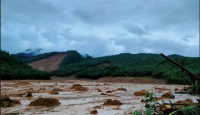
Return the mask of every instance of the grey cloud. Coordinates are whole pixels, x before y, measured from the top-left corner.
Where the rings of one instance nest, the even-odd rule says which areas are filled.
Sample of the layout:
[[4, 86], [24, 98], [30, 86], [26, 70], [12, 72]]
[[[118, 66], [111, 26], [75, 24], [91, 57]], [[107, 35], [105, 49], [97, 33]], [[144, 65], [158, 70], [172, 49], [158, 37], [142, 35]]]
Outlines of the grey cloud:
[[140, 27], [132, 24], [133, 25], [129, 24], [126, 24], [125, 26], [124, 24], [124, 28], [131, 33], [132, 33], [136, 35], [140, 36], [148, 34], [147, 30]]
[[9, 24], [7, 23], [13, 22], [21, 24], [34, 25], [41, 27], [46, 27], [50, 25], [60, 24], [58, 22], [68, 21], [68, 15], [64, 13], [62, 8], [54, 6], [53, 4], [49, 2], [45, 2], [44, 0], [5, 0], [2, 1], [2, 13], [1, 11], [2, 16], [1, 18], [6, 22], [3, 22]]
[[107, 17], [109, 17], [107, 13], [102, 10], [101, 11], [89, 10], [84, 10], [78, 9], [74, 11], [73, 10], [73, 14], [78, 17], [84, 22], [93, 24], [98, 23], [96, 24], [102, 23], [100, 24], [105, 24], [114, 20]]
[[183, 37], [182, 39], [187, 42], [188, 41], [189, 41], [187, 37]]
[[37, 14], [35, 15], [40, 14], [46, 15], [49, 14], [55, 14], [60, 12], [61, 10], [49, 2], [45, 2], [42, 0], [24, 0], [26, 1], [22, 0], [2, 0], [2, 5], [3, 3], [2, 9], [3, 7], [3, 12], [1, 13], [13, 13], [22, 14], [24, 13]]
[[199, 1], [197, 0], [193, 0], [189, 1], [185, 0], [181, 2], [180, 1], [170, 2], [166, 3], [165, 7], [164, 4], [165, 9], [161, 10], [163, 14], [163, 15], [160, 19], [158, 23], [158, 24], [164, 28], [180, 27], [181, 30], [189, 29], [195, 27], [197, 30], [198, 25], [199, 15]]
[[187, 35], [185, 35], [182, 39], [187, 42], [190, 40], [188, 39], [192, 39], [196, 37], [195, 36]]
[[42, 48], [46, 51], [64, 51], [73, 49], [96, 56], [109, 55], [124, 52], [138, 53], [143, 52], [161, 52], [169, 54], [173, 53], [191, 56], [199, 56], [199, 52], [198, 50], [199, 44], [196, 42], [199, 38], [199, 0], [180, 0], [174, 1], [160, 0], [156, 1], [148, 0], [143, 1], [139, 0], [85, 0], [84, 2], [80, 0], [3, 0], [1, 2], [2, 9], [1, 16], [1, 42], [2, 48], [12, 53], [17, 53], [29, 48]]
[[168, 55], [171, 54], [177, 54], [177, 52], [177, 51], [179, 52], [178, 54], [184, 55], [186, 54], [190, 54], [190, 56], [198, 56], [198, 52], [194, 52], [199, 50], [198, 49], [199, 46], [197, 45], [191, 47], [189, 46], [185, 43], [174, 42], [173, 40], [160, 38], [161, 39], [145, 38], [139, 38], [141, 39], [133, 38], [122, 38], [124, 39], [120, 39], [116, 40], [116, 44], [125, 46], [126, 50], [127, 51], [133, 53], [142, 53], [140, 52], [147, 53], [164, 53]]

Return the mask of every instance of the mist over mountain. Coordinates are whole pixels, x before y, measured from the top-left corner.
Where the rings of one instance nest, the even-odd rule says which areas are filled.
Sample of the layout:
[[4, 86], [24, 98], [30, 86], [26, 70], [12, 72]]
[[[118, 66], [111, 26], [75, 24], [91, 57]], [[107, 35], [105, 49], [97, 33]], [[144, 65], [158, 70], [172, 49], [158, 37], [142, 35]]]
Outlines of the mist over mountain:
[[42, 48], [38, 48], [34, 49], [28, 48], [30, 49], [26, 49], [25, 51], [19, 53], [23, 54], [32, 55], [32, 56], [36, 55], [41, 54], [43, 49]]

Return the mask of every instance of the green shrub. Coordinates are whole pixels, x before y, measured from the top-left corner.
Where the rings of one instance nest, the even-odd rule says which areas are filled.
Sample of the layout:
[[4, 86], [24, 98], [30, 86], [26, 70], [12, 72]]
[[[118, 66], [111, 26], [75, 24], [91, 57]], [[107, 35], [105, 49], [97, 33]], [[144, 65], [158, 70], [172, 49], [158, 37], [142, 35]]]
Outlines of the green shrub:
[[141, 115], [143, 114], [139, 111], [137, 110], [132, 114], [135, 115]]

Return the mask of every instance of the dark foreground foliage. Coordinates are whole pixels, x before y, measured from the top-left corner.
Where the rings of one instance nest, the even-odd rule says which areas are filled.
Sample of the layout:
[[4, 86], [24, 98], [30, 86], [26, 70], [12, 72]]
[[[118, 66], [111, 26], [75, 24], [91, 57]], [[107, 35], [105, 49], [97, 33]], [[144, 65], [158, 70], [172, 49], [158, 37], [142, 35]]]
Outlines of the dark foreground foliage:
[[4, 80], [21, 79], [50, 79], [51, 73], [46, 72], [42, 71], [36, 70], [26, 64], [25, 64], [20, 60], [19, 60], [12, 56], [8, 53], [4, 51], [1, 51], [1, 79]]

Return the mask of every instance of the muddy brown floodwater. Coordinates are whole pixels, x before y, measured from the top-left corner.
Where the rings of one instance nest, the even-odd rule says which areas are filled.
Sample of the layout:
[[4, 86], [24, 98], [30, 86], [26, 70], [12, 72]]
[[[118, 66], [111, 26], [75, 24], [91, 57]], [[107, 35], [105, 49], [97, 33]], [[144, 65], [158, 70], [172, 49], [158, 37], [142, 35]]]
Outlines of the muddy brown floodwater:
[[[174, 94], [174, 90], [180, 90], [187, 85], [172, 85], [164, 84], [164, 81], [147, 78], [128, 78], [122, 77], [114, 78], [110, 77], [104, 78], [97, 80], [82, 80], [62, 78], [53, 77], [52, 80], [23, 80], [9, 81], [1, 80], [1, 95], [7, 95], [11, 99], [15, 99], [20, 100], [21, 104], [10, 107], [1, 107], [1, 114], [16, 113], [27, 115], [38, 115], [36, 114], [45, 115], [84, 115], [88, 114], [105, 115], [130, 115], [136, 110], [145, 110], [144, 103], [140, 101], [145, 97], [143, 96], [135, 96], [134, 92], [142, 90], [146, 90], [149, 92], [154, 94], [159, 97], [165, 93], [170, 91], [175, 97], [175, 99], [165, 99], [165, 101], [172, 100], [170, 101], [174, 102], [178, 100], [192, 99], [195, 103], [198, 97], [193, 96], [186, 94]], [[49, 107], [41, 106], [29, 106], [30, 103], [39, 98], [54, 98], [59, 100], [60, 104], [56, 106], [47, 106]], [[113, 105], [105, 104], [109, 99], [114, 103]], [[26, 96], [28, 92], [33, 94], [30, 96]], [[88, 90], [81, 90], [86, 89]]]

